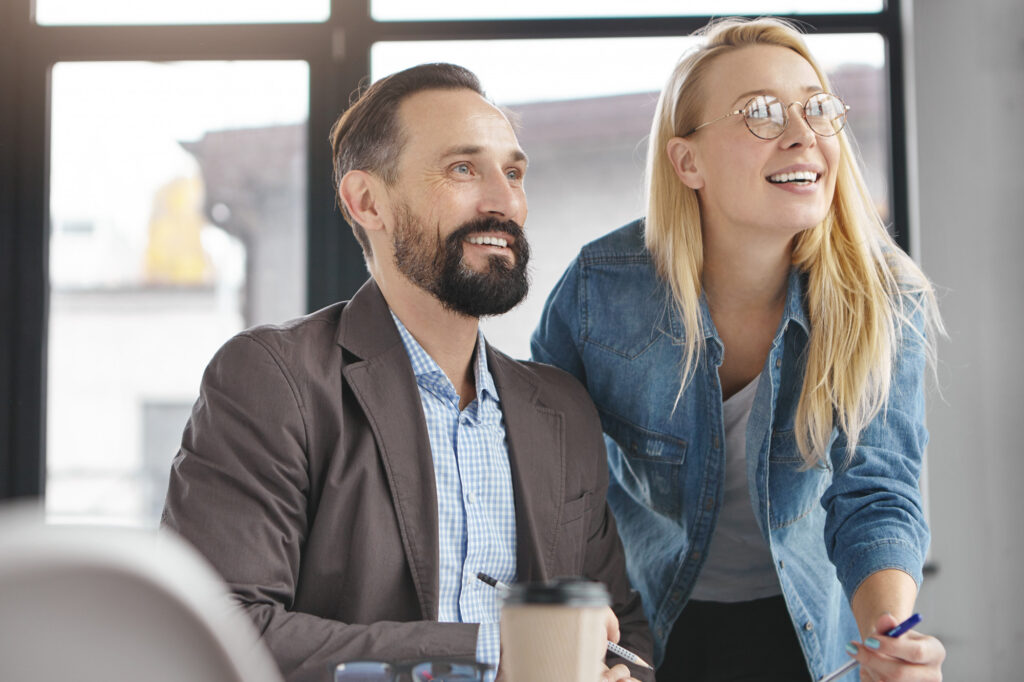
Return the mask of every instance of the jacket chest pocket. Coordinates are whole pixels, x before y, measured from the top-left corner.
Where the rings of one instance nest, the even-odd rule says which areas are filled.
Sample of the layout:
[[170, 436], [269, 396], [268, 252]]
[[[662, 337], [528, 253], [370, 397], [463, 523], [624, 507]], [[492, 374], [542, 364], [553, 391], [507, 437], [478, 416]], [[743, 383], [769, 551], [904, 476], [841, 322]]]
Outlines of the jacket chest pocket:
[[577, 498], [563, 503], [561, 519], [555, 550], [554, 560], [551, 572], [553, 576], [578, 575], [582, 574], [583, 564], [583, 549], [586, 543], [588, 531], [587, 514], [592, 495], [589, 491]]
[[795, 432], [792, 428], [772, 433], [769, 455], [769, 474], [768, 479], [770, 506], [770, 523], [773, 530], [792, 525], [815, 511], [825, 512], [820, 504], [821, 496], [831, 480], [831, 470], [816, 465], [807, 470], [796, 443]]
[[673, 519], [678, 519], [683, 506], [682, 481], [687, 445], [685, 441], [640, 427], [601, 410], [601, 418], [605, 431], [608, 448], [610, 473], [629, 494], [660, 514]]

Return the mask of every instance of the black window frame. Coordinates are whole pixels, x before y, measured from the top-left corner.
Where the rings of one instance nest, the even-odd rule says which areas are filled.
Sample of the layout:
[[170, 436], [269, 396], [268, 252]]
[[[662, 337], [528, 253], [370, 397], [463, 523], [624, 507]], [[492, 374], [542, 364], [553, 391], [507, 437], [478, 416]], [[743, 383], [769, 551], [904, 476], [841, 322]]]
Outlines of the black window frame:
[[[179, 26], [39, 26], [32, 19], [33, 0], [5, 0], [0, 9], [0, 322], [0, 499], [43, 496], [45, 490], [46, 358], [48, 310], [48, 261], [49, 93], [51, 68], [58, 62], [83, 61], [305, 60], [310, 67], [310, 98], [308, 128], [307, 310], [350, 297], [367, 276], [359, 247], [335, 206], [327, 132], [369, 70], [371, 45], [381, 41], [631, 37], [687, 35], [707, 23], [711, 16], [427, 21], [375, 21], [370, 14], [370, 0], [331, 0], [331, 17], [323, 23], [250, 24]], [[879, 13], [804, 14], [793, 16], [811, 33], [878, 33], [885, 39], [890, 100], [891, 206], [898, 244], [911, 253], [911, 200], [909, 192], [904, 46], [905, 2], [889, 0]]]

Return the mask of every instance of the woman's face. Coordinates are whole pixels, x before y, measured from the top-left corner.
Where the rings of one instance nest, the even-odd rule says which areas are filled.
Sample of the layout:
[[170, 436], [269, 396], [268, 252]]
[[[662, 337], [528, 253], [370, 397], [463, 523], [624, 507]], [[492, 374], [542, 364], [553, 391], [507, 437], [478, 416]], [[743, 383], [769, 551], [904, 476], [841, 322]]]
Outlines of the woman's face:
[[692, 174], [680, 174], [685, 183], [699, 192], [704, 230], [728, 230], [738, 237], [761, 238], [775, 235], [787, 239], [822, 222], [833, 199], [840, 152], [838, 137], [823, 137], [814, 133], [804, 120], [802, 106], [809, 96], [824, 90], [812, 66], [792, 49], [761, 45], [742, 48], [722, 55], [710, 66], [703, 85], [705, 105], [700, 122], [710, 121], [741, 108], [755, 95], [771, 94], [787, 105], [788, 125], [778, 138], [767, 140], [756, 137], [748, 130], [742, 115], [729, 116], [686, 137], [692, 156]]

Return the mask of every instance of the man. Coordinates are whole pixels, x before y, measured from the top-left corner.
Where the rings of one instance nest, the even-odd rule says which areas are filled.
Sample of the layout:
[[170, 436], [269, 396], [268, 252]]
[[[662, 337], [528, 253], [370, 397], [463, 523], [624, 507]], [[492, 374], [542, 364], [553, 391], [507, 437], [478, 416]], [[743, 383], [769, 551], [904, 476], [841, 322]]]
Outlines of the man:
[[[609, 617], [609, 635], [647, 659], [651, 643], [638, 597], [628, 587], [621, 545], [605, 501], [607, 474], [599, 419], [583, 388], [566, 374], [547, 366], [513, 361], [487, 345], [478, 328], [478, 317], [506, 312], [526, 295], [528, 249], [522, 228], [527, 212], [523, 183], [527, 160], [506, 117], [485, 99], [475, 76], [461, 67], [433, 63], [397, 73], [371, 86], [337, 122], [331, 134], [340, 204], [363, 249], [372, 278], [349, 300], [281, 326], [244, 331], [219, 350], [205, 373], [199, 397], [175, 460], [162, 524], [184, 535], [212, 561], [253, 618], [288, 680], [328, 680], [335, 663], [355, 659], [400, 660], [440, 656], [497, 663], [499, 602], [493, 589], [475, 578], [480, 571], [506, 582], [547, 580], [560, 575], [582, 575], [608, 585], [619, 621]], [[617, 665], [605, 677], [628, 677], [626, 666]]]

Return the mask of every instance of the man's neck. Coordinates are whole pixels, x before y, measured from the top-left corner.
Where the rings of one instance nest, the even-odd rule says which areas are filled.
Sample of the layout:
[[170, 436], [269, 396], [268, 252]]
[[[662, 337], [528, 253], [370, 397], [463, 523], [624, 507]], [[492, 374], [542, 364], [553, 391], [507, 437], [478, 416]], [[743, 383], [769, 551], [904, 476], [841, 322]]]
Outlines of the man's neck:
[[393, 281], [388, 289], [381, 287], [384, 297], [392, 311], [425, 351], [438, 365], [452, 383], [460, 398], [460, 410], [476, 398], [475, 378], [472, 361], [477, 340], [479, 323], [478, 319], [448, 310], [431, 294], [410, 283]]

